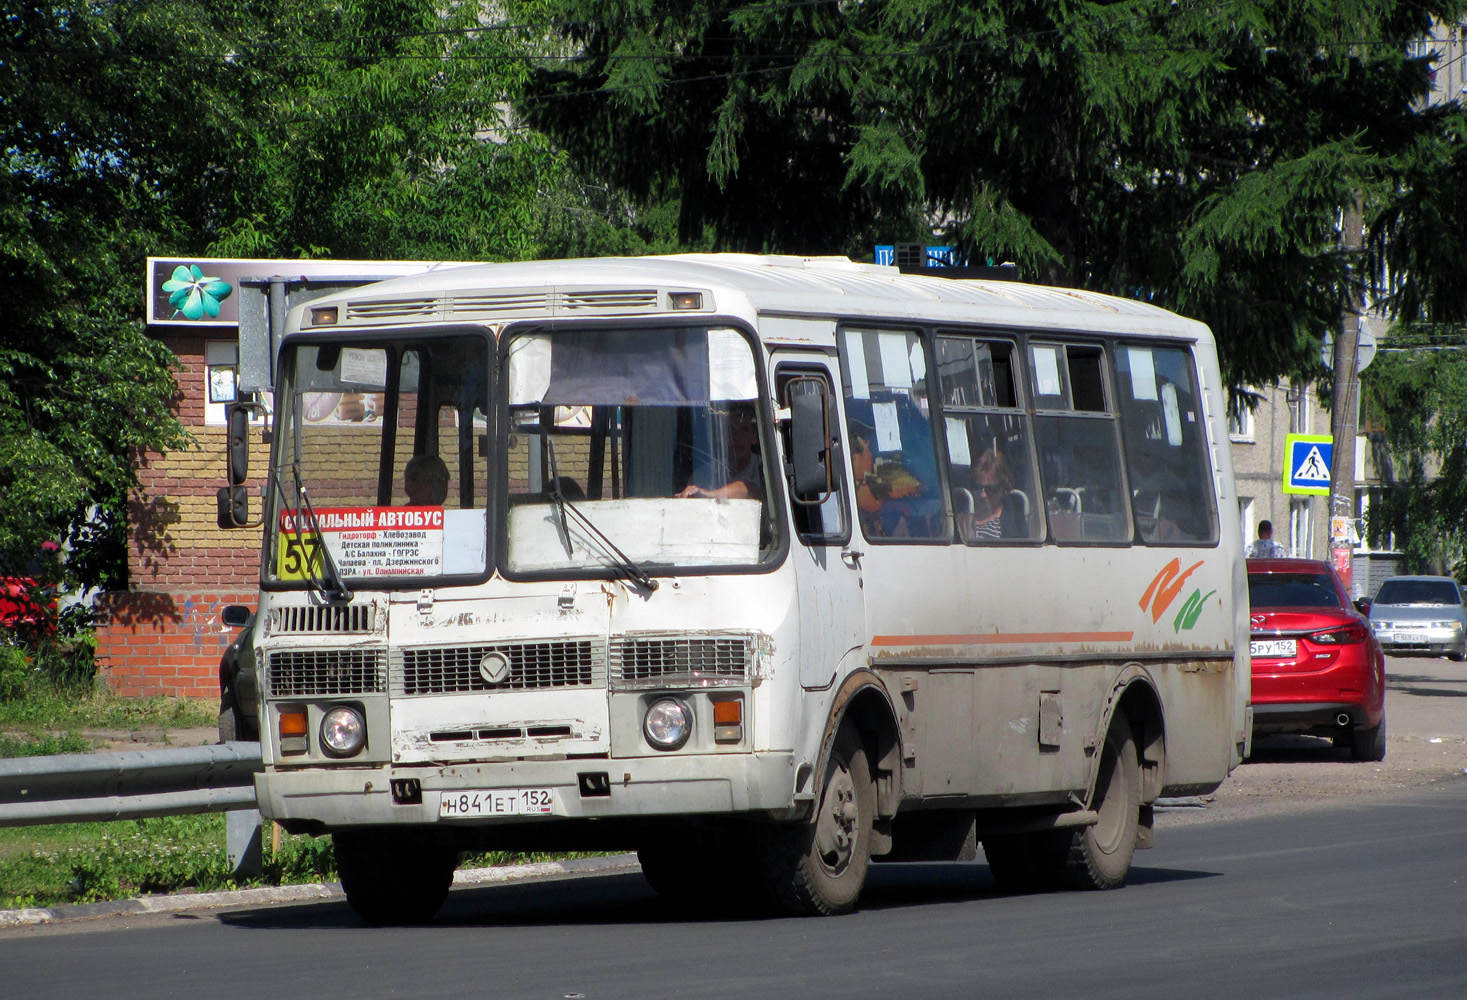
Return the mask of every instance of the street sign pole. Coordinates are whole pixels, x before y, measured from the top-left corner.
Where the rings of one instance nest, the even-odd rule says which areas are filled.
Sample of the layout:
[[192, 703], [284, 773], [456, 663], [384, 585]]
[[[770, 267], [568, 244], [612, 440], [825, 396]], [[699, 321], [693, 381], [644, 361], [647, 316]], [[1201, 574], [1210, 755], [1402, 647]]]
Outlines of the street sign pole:
[[[1331, 463], [1330, 517], [1332, 526], [1340, 518], [1353, 519], [1355, 511], [1354, 486], [1354, 467], [1358, 401], [1357, 344], [1364, 306], [1356, 262], [1363, 243], [1363, 208], [1359, 194], [1344, 213], [1342, 238], [1354, 283], [1346, 292], [1340, 335], [1334, 339], [1331, 434], [1335, 445]], [[1347, 532], [1343, 538], [1331, 529], [1330, 534], [1331, 561], [1348, 590], [1352, 585], [1353, 544]]]

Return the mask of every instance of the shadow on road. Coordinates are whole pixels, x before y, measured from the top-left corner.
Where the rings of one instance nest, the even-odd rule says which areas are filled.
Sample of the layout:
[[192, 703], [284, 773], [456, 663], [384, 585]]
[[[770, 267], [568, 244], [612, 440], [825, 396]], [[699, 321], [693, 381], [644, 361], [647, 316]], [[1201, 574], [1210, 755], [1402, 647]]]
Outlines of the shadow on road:
[[[485, 926], [642, 925], [734, 922], [797, 919], [716, 898], [703, 906], [659, 897], [639, 874], [616, 875], [455, 889], [431, 926]], [[1008, 896], [997, 888], [984, 862], [964, 863], [911, 863], [871, 866], [859, 909], [876, 911]], [[354, 928], [370, 933], [342, 899], [332, 901], [235, 911], [219, 915], [219, 921], [228, 926], [256, 930]], [[1214, 872], [1138, 867], [1132, 868], [1127, 884], [1141, 886], [1216, 877]], [[387, 928], [376, 933], [404, 933], [404, 928]]]
[[1259, 763], [1303, 763], [1337, 761], [1344, 762], [1352, 761], [1349, 745], [1336, 748], [1329, 739], [1298, 735], [1256, 735], [1252, 747], [1252, 755], [1244, 761], [1244, 765]]
[[1452, 680], [1443, 682], [1443, 678], [1417, 675], [1392, 675], [1388, 667], [1386, 675], [1386, 690], [1420, 697], [1467, 698], [1467, 671], [1458, 686], [1441, 687], [1442, 683], [1453, 684]]

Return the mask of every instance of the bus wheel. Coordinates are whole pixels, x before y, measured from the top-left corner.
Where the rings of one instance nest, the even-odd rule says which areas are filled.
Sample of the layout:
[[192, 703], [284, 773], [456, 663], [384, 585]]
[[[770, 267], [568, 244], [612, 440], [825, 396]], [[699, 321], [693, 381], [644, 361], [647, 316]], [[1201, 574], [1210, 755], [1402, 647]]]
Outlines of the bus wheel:
[[855, 731], [843, 727], [829, 755], [819, 803], [811, 822], [800, 826], [779, 828], [769, 833], [761, 848], [761, 868], [768, 890], [780, 906], [788, 912], [809, 915], [836, 915], [850, 911], [857, 901], [869, 866], [876, 799], [875, 789], [865, 752]]
[[1112, 889], [1123, 885], [1134, 852], [1138, 830], [1141, 790], [1141, 775], [1134, 740], [1124, 720], [1118, 720], [1107, 735], [1102, 752], [1093, 807], [1099, 817], [1097, 824], [1072, 831], [1060, 831], [1071, 841], [1062, 880], [1070, 888]]
[[336, 832], [332, 835], [335, 860], [348, 903], [363, 921], [372, 926], [416, 925], [430, 922], [445, 901], [457, 864], [457, 851], [433, 837], [430, 832], [407, 830], [360, 830]]

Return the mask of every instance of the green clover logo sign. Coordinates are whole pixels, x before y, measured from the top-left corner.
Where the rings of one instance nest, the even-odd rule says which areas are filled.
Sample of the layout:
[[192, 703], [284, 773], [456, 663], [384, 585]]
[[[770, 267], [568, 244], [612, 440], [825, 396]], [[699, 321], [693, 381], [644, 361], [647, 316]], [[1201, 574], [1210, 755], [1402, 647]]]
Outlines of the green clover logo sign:
[[162, 290], [169, 294], [169, 302], [178, 313], [191, 320], [198, 320], [206, 315], [212, 319], [220, 315], [220, 302], [229, 296], [233, 289], [229, 283], [218, 278], [205, 276], [197, 265], [180, 265], [174, 269], [171, 279], [163, 283]]

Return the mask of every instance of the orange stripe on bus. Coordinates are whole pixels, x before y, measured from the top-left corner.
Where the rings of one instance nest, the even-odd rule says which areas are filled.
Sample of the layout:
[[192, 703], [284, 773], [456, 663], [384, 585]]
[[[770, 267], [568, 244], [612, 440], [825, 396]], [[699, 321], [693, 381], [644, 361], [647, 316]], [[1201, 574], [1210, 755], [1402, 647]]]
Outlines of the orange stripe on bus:
[[875, 636], [870, 645], [877, 646], [984, 645], [1018, 643], [1103, 642], [1131, 642], [1135, 632], [1037, 632], [1033, 633], [995, 633], [944, 635]]

